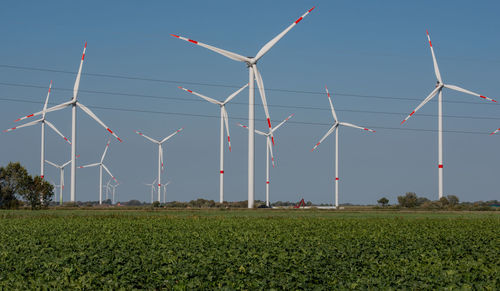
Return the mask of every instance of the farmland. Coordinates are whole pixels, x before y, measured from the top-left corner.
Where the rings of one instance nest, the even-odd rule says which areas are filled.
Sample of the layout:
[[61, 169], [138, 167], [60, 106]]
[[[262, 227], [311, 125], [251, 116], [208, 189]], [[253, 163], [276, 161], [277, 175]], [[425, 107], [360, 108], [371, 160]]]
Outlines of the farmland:
[[421, 289], [466, 288], [498, 290], [500, 286], [500, 214], [496, 213], [446, 213], [358, 212], [249, 210], [151, 211], [120, 211], [49, 210], [36, 212], [26, 211], [0, 211], [0, 289], [80, 288], [91, 289], [202, 289], [222, 288], [235, 289], [311, 289], [315, 288], [392, 289]]

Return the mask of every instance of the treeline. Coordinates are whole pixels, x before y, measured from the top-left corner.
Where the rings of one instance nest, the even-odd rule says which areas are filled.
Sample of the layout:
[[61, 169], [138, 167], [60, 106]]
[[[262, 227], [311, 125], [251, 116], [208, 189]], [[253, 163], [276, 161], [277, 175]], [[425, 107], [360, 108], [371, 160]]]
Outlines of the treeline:
[[6, 167], [0, 167], [0, 208], [5, 209], [17, 209], [21, 207], [28, 206], [32, 209], [39, 209], [48, 207], [54, 195], [53, 190], [53, 185], [44, 180], [39, 176], [30, 176], [27, 171], [19, 162], [15, 163], [10, 162]]
[[418, 197], [416, 193], [412, 192], [407, 192], [405, 195], [397, 197], [397, 204], [389, 205], [389, 201], [387, 198], [383, 197], [377, 201], [378, 207], [396, 209], [401, 208], [418, 209], [441, 210], [475, 210], [475, 211], [500, 209], [500, 202], [496, 200], [487, 201], [465, 202], [460, 202], [458, 197], [454, 195], [448, 195], [443, 197], [438, 200], [432, 201], [425, 197]]

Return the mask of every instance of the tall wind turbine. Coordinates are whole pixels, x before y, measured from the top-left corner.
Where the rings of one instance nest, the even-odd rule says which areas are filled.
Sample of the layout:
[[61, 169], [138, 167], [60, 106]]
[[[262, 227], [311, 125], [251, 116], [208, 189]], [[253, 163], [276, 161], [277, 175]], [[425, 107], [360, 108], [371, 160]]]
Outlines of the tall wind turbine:
[[149, 183], [144, 183], [144, 185], [152, 187], [151, 188], [151, 203], [153, 203], [153, 198], [154, 200], [153, 196], [155, 189], [156, 184], [157, 186], [156, 181], [156, 179], [154, 179], [153, 182], [148, 184]]
[[102, 155], [100, 162], [90, 164], [78, 167], [81, 168], [86, 168], [90, 167], [99, 166], [100, 175], [99, 182], [99, 204], [102, 204], [102, 173], [103, 168], [110, 176], [113, 180], [118, 183], [116, 179], [111, 173], [104, 163], [103, 162], [110, 144], [110, 140], [108, 140], [107, 145], [106, 143], [105, 149]]
[[350, 127], [372, 132], [376, 132], [374, 130], [358, 126], [350, 123], [344, 122], [340, 122], [337, 117], [331, 98], [330, 94], [326, 86], [325, 87], [328, 98], [331, 110], [332, 115], [334, 120], [334, 124], [332, 126], [316, 145], [315, 145], [311, 151], [314, 151], [329, 135], [335, 131], [335, 206], [338, 210], [339, 204], [339, 177], [338, 160], [338, 156], [339, 142], [338, 144], [339, 136], [339, 132], [340, 126]]
[[203, 95], [188, 89], [182, 87], [178, 87], [185, 91], [193, 94], [200, 97], [209, 102], [213, 104], [219, 105], [220, 109], [220, 199], [220, 203], [223, 203], [224, 199], [224, 123], [226, 128], [229, 150], [231, 152], [231, 146], [229, 130], [228, 121], [228, 115], [226, 110], [225, 105], [230, 101], [243, 90], [249, 85], [245, 84], [244, 86], [233, 93], [223, 101], [218, 101], [212, 98]]
[[[270, 183], [270, 173], [269, 164], [270, 156], [272, 157], [271, 158], [273, 169], [275, 165], [273, 153], [271, 139], [271, 134], [273, 133], [287, 121], [295, 114], [292, 114], [289, 116], [279, 124], [275, 127], [271, 129], [271, 131], [266, 133], [255, 129], [255, 133], [266, 137], [266, 207], [270, 207], [269, 191]], [[244, 125], [240, 124], [237, 124], [240, 126], [244, 128], [248, 129], [248, 127]]]
[[[45, 162], [59, 169], [60, 173], [60, 194], [59, 201], [61, 206], [63, 203], [63, 192], [65, 184], [64, 179], [64, 171], [65, 167], [71, 163], [71, 160], [70, 160], [65, 163], [61, 165], [59, 165], [53, 162], [46, 160], [45, 161]], [[80, 155], [76, 156], [79, 157], [79, 156]]]
[[429, 42], [434, 68], [435, 74], [437, 79], [437, 83], [434, 90], [400, 123], [402, 124], [410, 118], [417, 111], [433, 98], [435, 95], [439, 94], [438, 97], [438, 197], [441, 198], [443, 197], [443, 151], [442, 128], [442, 91], [444, 87], [449, 89], [479, 97], [493, 102], [497, 102], [497, 101], [479, 94], [470, 91], [454, 85], [444, 84], [440, 73], [435, 55], [430, 37], [427, 30], [427, 37]]
[[163, 140], [159, 141], [147, 136], [142, 133], [138, 131], [134, 131], [138, 134], [158, 145], [158, 176], [156, 182], [157, 180], [158, 190], [158, 200], [156, 201], [160, 202], [161, 196], [161, 172], [163, 169], [163, 153], [162, 144], [178, 133], [184, 129], [182, 128], [181, 128], [176, 131], [170, 135], [164, 138]]
[[[42, 118], [19, 126], [4, 130], [4, 132], [8, 132], [24, 127], [33, 126], [31, 125], [41, 124], [41, 149], [40, 176], [43, 180], [44, 176], [45, 154], [45, 123], [51, 128], [67, 142], [71, 145], [71, 142], [51, 123], [45, 117], [47, 111], [47, 107], [50, 94], [52, 85], [52, 81], [51, 80], [49, 87], [47, 96], [43, 107], [42, 114]], [[22, 120], [19, 119], [15, 121]]]
[[[46, 112], [50, 112], [60, 110], [67, 107], [72, 107], [72, 139], [71, 158], [71, 190], [70, 201], [73, 202], [76, 200], [76, 132], [76, 110], [77, 106], [98, 123], [121, 142], [122, 140], [108, 127], [87, 107], [81, 103], [77, 100], [78, 92], [81, 76], [82, 68], [85, 56], [87, 43], [85, 43], [79, 68], [75, 82], [73, 92], [73, 96], [71, 100], [47, 109]], [[41, 112], [34, 113], [21, 118], [15, 121], [19, 121], [31, 117], [43, 114], [43, 111], [39, 111]]]
[[[255, 129], [254, 124], [254, 79], [256, 80], [263, 105], [268, 124], [269, 130], [272, 128], [269, 115], [263, 81], [261, 76], [257, 68], [257, 62], [282, 38], [297, 24], [315, 8], [314, 6], [305, 13], [279, 34], [261, 48], [254, 57], [246, 57], [239, 54], [222, 49], [209, 45], [187, 38], [172, 34], [170, 34], [174, 37], [199, 45], [233, 60], [245, 63], [249, 70], [249, 106], [248, 119], [249, 125], [248, 148], [248, 208], [253, 208], [254, 202], [254, 148], [254, 133]], [[274, 139], [272, 133], [271, 136], [272, 144], [274, 144]]]

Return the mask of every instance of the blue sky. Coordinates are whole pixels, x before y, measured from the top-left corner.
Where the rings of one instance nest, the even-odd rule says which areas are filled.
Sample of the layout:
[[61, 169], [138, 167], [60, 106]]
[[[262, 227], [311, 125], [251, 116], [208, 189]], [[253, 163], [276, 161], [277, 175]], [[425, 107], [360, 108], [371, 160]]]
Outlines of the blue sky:
[[[436, 82], [425, 30], [429, 30], [444, 81], [500, 100], [500, 32], [499, 1], [184, 1], [88, 1], [84, 3], [69, 1], [30, 2], [4, 1], [0, 16], [2, 47], [0, 51], [0, 125], [5, 129], [13, 126], [16, 118], [41, 109], [50, 80], [55, 81], [51, 102], [57, 104], [69, 99], [76, 75], [60, 71], [77, 72], [84, 41], [88, 43], [79, 96], [80, 101], [89, 107], [125, 141], [121, 144], [113, 140], [105, 163], [122, 184], [116, 189], [121, 201], [149, 198], [149, 189], [143, 185], [156, 177], [156, 147], [133, 132], [138, 129], [155, 138], [162, 138], [181, 126], [186, 129], [165, 145], [166, 171], [162, 179], [172, 181], [168, 189], [168, 200], [218, 199], [219, 125], [218, 108], [178, 89], [182, 86], [221, 100], [249, 79], [244, 65], [168, 35], [174, 33], [245, 55], [252, 56], [268, 41], [315, 4], [316, 9], [280, 41], [258, 64], [266, 86], [271, 117], [275, 124], [293, 112], [294, 118], [276, 133], [276, 168], [271, 170], [271, 200], [333, 202], [333, 135], [314, 152], [309, 151], [328, 129], [332, 120], [323, 86], [328, 85], [340, 119], [377, 130], [375, 134], [344, 128], [340, 134], [340, 202], [369, 204], [384, 196], [395, 202], [396, 196], [409, 191], [437, 200], [437, 102], [430, 102], [402, 127], [400, 121], [428, 95]], [[445, 194], [455, 194], [465, 201], [499, 199], [498, 180], [500, 135], [489, 137], [488, 133], [500, 126], [500, 107], [472, 96], [444, 91], [444, 130], [444, 142]], [[233, 152], [226, 154], [226, 198], [230, 201], [247, 199], [247, 134], [236, 123], [247, 123], [247, 90], [228, 105]], [[39, 173], [39, 126], [0, 134], [0, 165], [18, 160], [33, 173]], [[81, 111], [78, 115], [78, 151], [82, 165], [99, 160], [109, 135]], [[98, 169], [78, 170], [77, 200], [98, 200]], [[256, 199], [265, 199], [265, 140], [256, 135]], [[46, 158], [59, 164], [69, 159], [70, 147], [48, 129]], [[47, 116], [65, 135], [70, 136], [70, 110], [64, 110]], [[264, 114], [260, 104], [256, 106], [256, 128], [265, 129]], [[58, 171], [46, 165], [46, 177], [58, 182]], [[104, 77], [95, 74], [134, 77], [130, 79]], [[44, 69], [40, 70], [16, 69], [12, 66]], [[69, 167], [65, 183], [69, 191]], [[64, 199], [70, 198], [67, 190]]]

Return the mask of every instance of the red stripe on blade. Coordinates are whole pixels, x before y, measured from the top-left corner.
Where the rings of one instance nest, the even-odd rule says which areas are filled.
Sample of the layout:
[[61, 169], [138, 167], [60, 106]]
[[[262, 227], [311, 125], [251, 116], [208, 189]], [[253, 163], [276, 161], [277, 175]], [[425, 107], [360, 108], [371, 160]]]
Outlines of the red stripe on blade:
[[35, 114], [31, 114], [27, 116], [25, 117], [27, 118], [35, 116], [33, 115]]
[[170, 34], [170, 35], [174, 37], [179, 38], [179, 36], [178, 35]]
[[303, 18], [304, 17], [301, 17], [295, 21], [295, 24], [299, 23]]
[[112, 135], [113, 133], [113, 131], [108, 128], [107, 127], [107, 131], [109, 131]]
[[267, 120], [269, 128], [271, 128], [271, 123], [269, 118], [267, 118]]
[[194, 44], [198, 44], [198, 42], [194, 40], [188, 39], [188, 41], [194, 43]]
[[271, 182], [267, 181], [266, 180], [266, 184], [269, 184]]
[[443, 168], [443, 165], [438, 165], [438, 168]]
[[224, 171], [222, 170], [221, 169], [220, 174], [224, 174]]
[[339, 179], [337, 176], [336, 178], [337, 182]]

